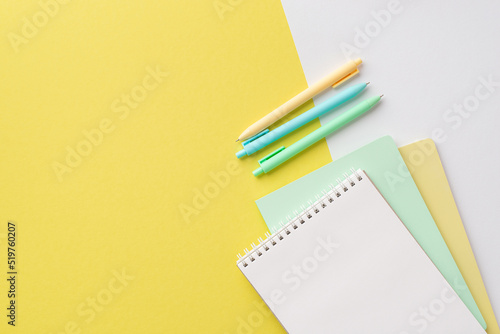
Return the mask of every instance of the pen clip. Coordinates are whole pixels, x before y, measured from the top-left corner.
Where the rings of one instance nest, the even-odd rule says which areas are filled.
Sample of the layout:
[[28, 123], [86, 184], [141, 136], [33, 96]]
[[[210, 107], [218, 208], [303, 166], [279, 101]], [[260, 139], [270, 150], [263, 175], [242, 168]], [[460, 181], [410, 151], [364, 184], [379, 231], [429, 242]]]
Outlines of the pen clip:
[[243, 147], [244, 146], [260, 137], [261, 137], [269, 132], [269, 129], [266, 129], [249, 138], [242, 142]]
[[260, 164], [265, 161], [268, 160], [279, 153], [285, 149], [285, 147], [283, 146], [281, 147], [269, 154], [264, 157], [258, 161], [259, 163]]
[[352, 72], [348, 74], [332, 85], [334, 88], [340, 85], [354, 76], [359, 73], [359, 71], [356, 67], [355, 71]]

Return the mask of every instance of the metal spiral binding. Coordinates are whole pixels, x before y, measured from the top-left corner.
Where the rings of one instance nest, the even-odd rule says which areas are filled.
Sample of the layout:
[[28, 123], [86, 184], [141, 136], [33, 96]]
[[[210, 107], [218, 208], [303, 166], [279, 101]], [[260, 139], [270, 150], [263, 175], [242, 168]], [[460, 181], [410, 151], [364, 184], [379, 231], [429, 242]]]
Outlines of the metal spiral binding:
[[245, 254], [242, 257], [241, 253], [237, 255], [238, 259], [237, 264], [242, 263], [244, 268], [275, 246], [288, 235], [305, 223], [315, 215], [332, 203], [344, 193], [348, 192], [350, 188], [354, 187], [356, 183], [363, 179], [358, 170], [351, 169], [351, 175], [344, 173], [344, 180], [337, 179], [337, 185], [329, 184], [330, 191], [324, 190], [321, 196], [317, 194], [315, 202], [309, 201], [307, 206], [301, 205], [301, 213], [294, 211], [294, 218], [287, 216], [287, 223], [280, 222], [280, 228], [274, 229], [272, 235], [268, 232], [265, 233], [265, 239], [261, 238], [258, 239], [259, 244], [251, 243], [252, 250], [244, 249]]

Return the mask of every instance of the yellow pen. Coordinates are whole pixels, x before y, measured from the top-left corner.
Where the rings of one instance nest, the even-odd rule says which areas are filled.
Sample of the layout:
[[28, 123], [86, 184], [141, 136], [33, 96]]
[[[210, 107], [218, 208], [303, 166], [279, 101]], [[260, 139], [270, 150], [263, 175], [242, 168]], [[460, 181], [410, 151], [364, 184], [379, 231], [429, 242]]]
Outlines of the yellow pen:
[[257, 134], [277, 121], [327, 88], [331, 86], [335, 87], [346, 81], [359, 72], [358, 67], [362, 62], [360, 58], [350, 61], [323, 78], [294, 97], [247, 128], [239, 137], [237, 141], [249, 138]]

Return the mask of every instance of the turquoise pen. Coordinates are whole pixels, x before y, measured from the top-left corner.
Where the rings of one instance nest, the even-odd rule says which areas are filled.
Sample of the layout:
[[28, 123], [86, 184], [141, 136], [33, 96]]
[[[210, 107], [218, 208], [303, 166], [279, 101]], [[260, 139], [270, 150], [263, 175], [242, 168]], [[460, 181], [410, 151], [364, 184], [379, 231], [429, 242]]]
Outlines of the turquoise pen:
[[303, 151], [312, 145], [338, 129], [349, 123], [368, 111], [375, 105], [378, 103], [383, 95], [367, 99], [334, 119], [308, 135], [286, 148], [284, 146], [273, 152], [259, 161], [260, 167], [253, 171], [254, 176], [258, 176], [263, 173], [267, 173], [283, 163], [289, 159]]
[[355, 97], [364, 90], [369, 83], [361, 83], [343, 90], [319, 105], [309, 110], [271, 131], [267, 129], [252, 137], [242, 142], [243, 149], [236, 153], [237, 158], [241, 158], [254, 153], [290, 133], [326, 113]]

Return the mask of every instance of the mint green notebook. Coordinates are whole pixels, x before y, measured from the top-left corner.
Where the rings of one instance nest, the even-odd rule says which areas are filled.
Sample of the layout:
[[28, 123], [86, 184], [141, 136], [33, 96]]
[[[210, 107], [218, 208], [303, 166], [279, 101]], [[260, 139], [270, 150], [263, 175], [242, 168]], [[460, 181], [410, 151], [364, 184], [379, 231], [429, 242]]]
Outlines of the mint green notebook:
[[315, 201], [316, 197], [323, 190], [329, 189], [329, 184], [337, 184], [336, 179], [344, 179], [343, 174], [353, 169], [363, 169], [367, 174], [411, 233], [482, 326], [486, 329], [486, 324], [459, 270], [419, 192], [391, 136], [385, 136], [291, 183], [256, 201], [258, 207], [268, 227], [271, 231], [280, 226], [280, 222], [286, 222], [288, 217], [294, 217], [294, 212], [310, 201]]

